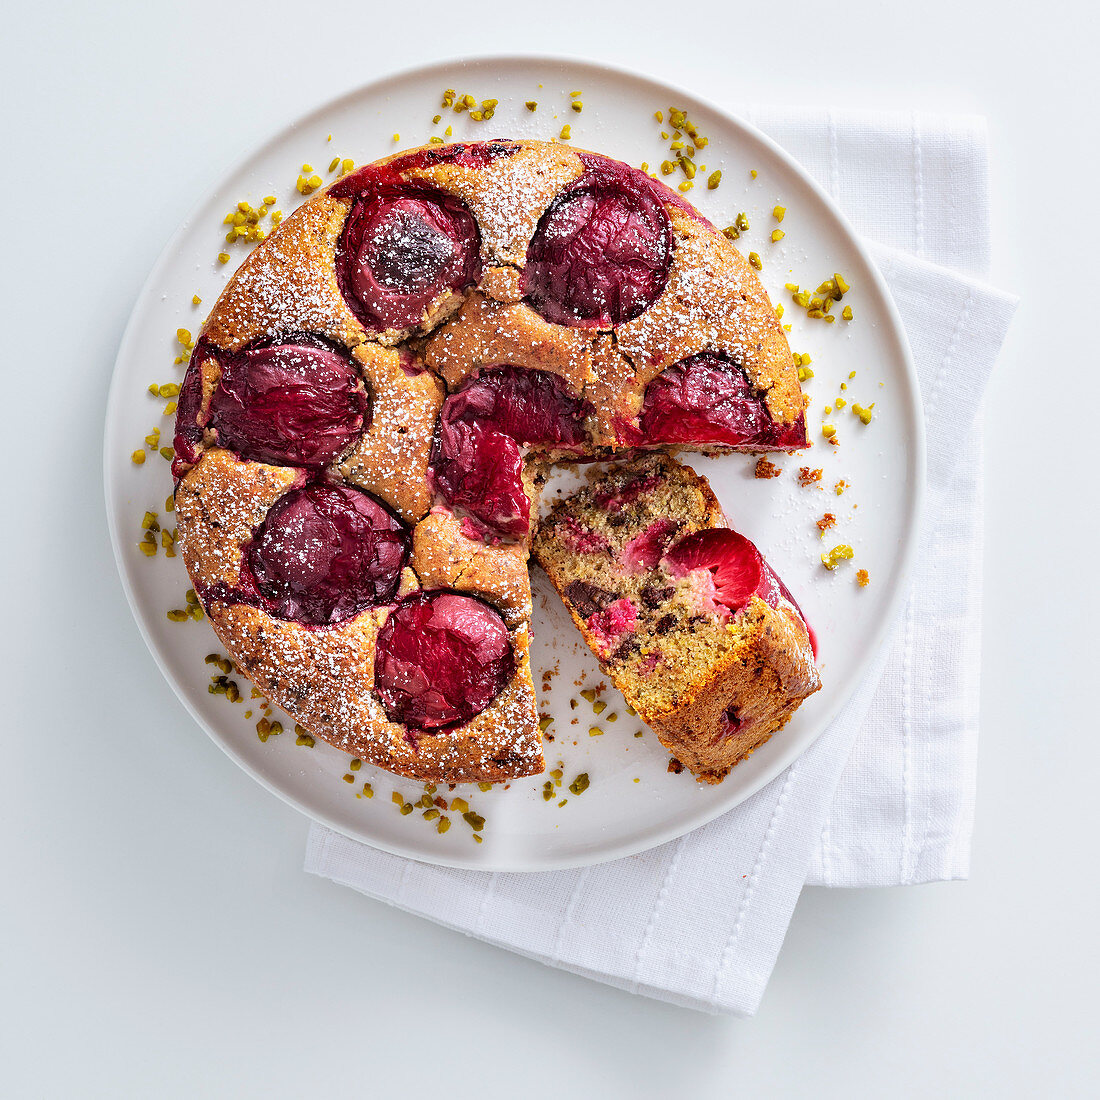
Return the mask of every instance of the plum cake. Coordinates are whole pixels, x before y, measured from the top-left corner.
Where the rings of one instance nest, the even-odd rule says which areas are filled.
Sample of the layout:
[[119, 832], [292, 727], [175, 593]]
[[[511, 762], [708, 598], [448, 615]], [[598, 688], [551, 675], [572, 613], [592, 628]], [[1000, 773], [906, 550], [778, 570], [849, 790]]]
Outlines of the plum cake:
[[[198, 336], [178, 401], [173, 470], [181, 553], [210, 622], [241, 672], [308, 731], [371, 763], [424, 781], [502, 781], [539, 772], [544, 766], [528, 652], [531, 605], [527, 560], [541, 486], [551, 464], [674, 447], [714, 452], [791, 450], [807, 446], [803, 400], [791, 352], [767, 294], [736, 248], [677, 193], [642, 172], [601, 155], [536, 141], [498, 140], [412, 149], [351, 172], [309, 198], [247, 257], [221, 294]], [[764, 600], [776, 624], [787, 621]]]

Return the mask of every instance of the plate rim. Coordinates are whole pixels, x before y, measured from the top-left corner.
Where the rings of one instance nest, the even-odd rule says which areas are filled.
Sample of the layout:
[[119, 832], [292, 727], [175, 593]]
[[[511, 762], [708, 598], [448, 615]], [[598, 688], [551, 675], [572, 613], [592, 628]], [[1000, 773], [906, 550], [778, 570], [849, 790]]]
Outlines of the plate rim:
[[[636, 855], [681, 837], [732, 811], [777, 778], [819, 740], [850, 700], [880, 652], [910, 590], [912, 574], [921, 539], [926, 493], [927, 444], [919, 380], [905, 327], [887, 283], [861, 237], [824, 187], [783, 147], [740, 115], [676, 84], [622, 66], [582, 56], [511, 52], [471, 55], [403, 68], [362, 84], [318, 104], [272, 132], [221, 170], [210, 185], [204, 186], [177, 229], [170, 235], [137, 293], [118, 348], [107, 393], [103, 451], [104, 502], [111, 545], [120, 582], [141, 637], [163, 676], [194, 721], [227, 756], [256, 782], [309, 819], [359, 843], [424, 864], [488, 872], [527, 873], [581, 868]], [[155, 643], [124, 564], [121, 532], [115, 522], [118, 492], [110, 471], [117, 450], [115, 410], [123, 366], [136, 339], [139, 311], [214, 190], [293, 133], [365, 96], [385, 94], [386, 85], [484, 65], [521, 65], [525, 63], [559, 66], [563, 72], [583, 70], [643, 84], [716, 114], [778, 158], [826, 207], [867, 269], [883, 304], [913, 398], [912, 438], [914, 478], [909, 490], [905, 521], [911, 533], [897, 560], [897, 581], [872, 632], [871, 643], [831, 709], [819, 718], [816, 732], [806, 744], [784, 744], [769, 765], [726, 802], [683, 827], [675, 825], [608, 852], [583, 852], [547, 858], [543, 855], [537, 865], [522, 864], [508, 858], [491, 862], [473, 862], [444, 853], [434, 856], [352, 833], [314, 806], [309, 806], [252, 767], [251, 763], [201, 715]]]

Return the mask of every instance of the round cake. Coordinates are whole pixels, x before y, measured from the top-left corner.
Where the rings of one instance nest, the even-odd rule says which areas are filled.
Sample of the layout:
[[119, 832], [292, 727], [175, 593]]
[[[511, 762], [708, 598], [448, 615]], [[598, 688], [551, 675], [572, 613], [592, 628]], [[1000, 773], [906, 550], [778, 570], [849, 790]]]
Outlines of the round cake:
[[644, 449], [787, 451], [807, 446], [802, 394], [788, 344], [765, 290], [730, 241], [677, 194], [643, 172], [600, 155], [544, 142], [500, 140], [412, 149], [354, 171], [312, 196], [249, 255], [217, 301], [196, 342], [178, 403], [173, 470], [181, 554], [211, 623], [240, 670], [305, 729], [364, 760], [424, 782], [500, 781], [541, 772], [544, 766], [528, 653], [531, 604], [527, 560], [540, 489], [552, 462], [600, 459]]

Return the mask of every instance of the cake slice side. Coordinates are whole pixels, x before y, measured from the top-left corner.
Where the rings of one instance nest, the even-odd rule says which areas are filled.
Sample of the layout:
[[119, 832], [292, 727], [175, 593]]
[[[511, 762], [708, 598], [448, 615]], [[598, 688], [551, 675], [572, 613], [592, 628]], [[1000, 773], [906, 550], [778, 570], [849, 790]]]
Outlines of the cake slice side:
[[678, 761], [704, 782], [717, 782], [786, 723], [804, 699], [820, 688], [809, 630], [792, 598], [750, 541], [730, 530], [707, 479], [663, 454], [653, 454], [616, 467], [602, 479], [559, 502], [538, 529], [532, 552], [561, 596], [574, 621], [610, 679]]

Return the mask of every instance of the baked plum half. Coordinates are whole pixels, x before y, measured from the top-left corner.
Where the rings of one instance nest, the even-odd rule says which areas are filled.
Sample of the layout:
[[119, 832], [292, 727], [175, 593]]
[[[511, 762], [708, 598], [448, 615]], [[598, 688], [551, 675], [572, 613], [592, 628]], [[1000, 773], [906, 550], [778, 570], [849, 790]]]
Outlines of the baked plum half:
[[659, 297], [667, 284], [671, 261], [671, 226], [659, 191], [647, 174], [601, 157], [583, 155], [585, 173], [556, 196], [540, 220], [527, 251], [522, 289], [529, 304], [550, 322], [577, 327], [607, 328], [621, 325], [637, 317]]
[[705, 578], [709, 597], [714, 604], [733, 614], [745, 607], [754, 594], [759, 595], [775, 608], [777, 595], [767, 575], [764, 561], [755, 545], [742, 535], [727, 528], [710, 528], [686, 536], [667, 550], [663, 559], [671, 574], [676, 577], [687, 576], [697, 571], [708, 574]]
[[523, 485], [523, 445], [536, 445], [555, 450], [571, 451], [586, 443], [584, 420], [591, 409], [587, 402], [571, 394], [559, 376], [548, 372], [507, 365], [484, 369], [445, 400], [441, 410], [430, 460], [429, 478], [434, 492], [450, 507], [463, 511], [485, 530], [508, 538], [522, 538], [528, 533], [531, 506]]
[[793, 595], [751, 541], [733, 530], [724, 528], [710, 528], [689, 535], [673, 544], [665, 553], [663, 561], [673, 576], [681, 577], [705, 570], [709, 575], [704, 578], [706, 595], [713, 605], [710, 610], [724, 608], [734, 614], [746, 605], [754, 594], [758, 596], [773, 609], [777, 609], [782, 601], [790, 602], [806, 625], [815, 659], [817, 655], [817, 637]]
[[391, 602], [398, 589], [401, 573], [409, 557], [411, 537], [408, 527], [371, 495], [351, 487], [316, 484], [288, 491], [272, 507], [246, 550], [246, 561], [261, 607], [277, 617], [319, 627], [344, 621], [369, 608]]
[[807, 447], [804, 415], [788, 426], [773, 422], [762, 397], [755, 394], [744, 370], [723, 356], [704, 351], [667, 367], [646, 386], [636, 442], [737, 446], [785, 450]]
[[[195, 349], [182, 387], [177, 416], [176, 450], [178, 461], [194, 462], [204, 428], [213, 429], [218, 444], [249, 460], [315, 469], [327, 466], [347, 450], [369, 423], [369, 398], [348, 355], [310, 336], [286, 342], [252, 347], [229, 353], [201, 344]], [[220, 376], [212, 395], [205, 425], [199, 425], [202, 402], [201, 364], [212, 358], [219, 364]]]
[[499, 613], [480, 599], [446, 590], [414, 592], [399, 603], [383, 626], [376, 641], [375, 688], [390, 720], [429, 734], [464, 723], [483, 711], [497, 697], [511, 678], [516, 664], [509, 631]]
[[336, 274], [341, 293], [361, 323], [372, 333], [420, 326], [433, 303], [448, 292], [464, 290], [480, 278], [480, 237], [475, 219], [461, 201], [434, 187], [404, 183], [392, 173], [366, 176], [349, 213], [337, 249]]

